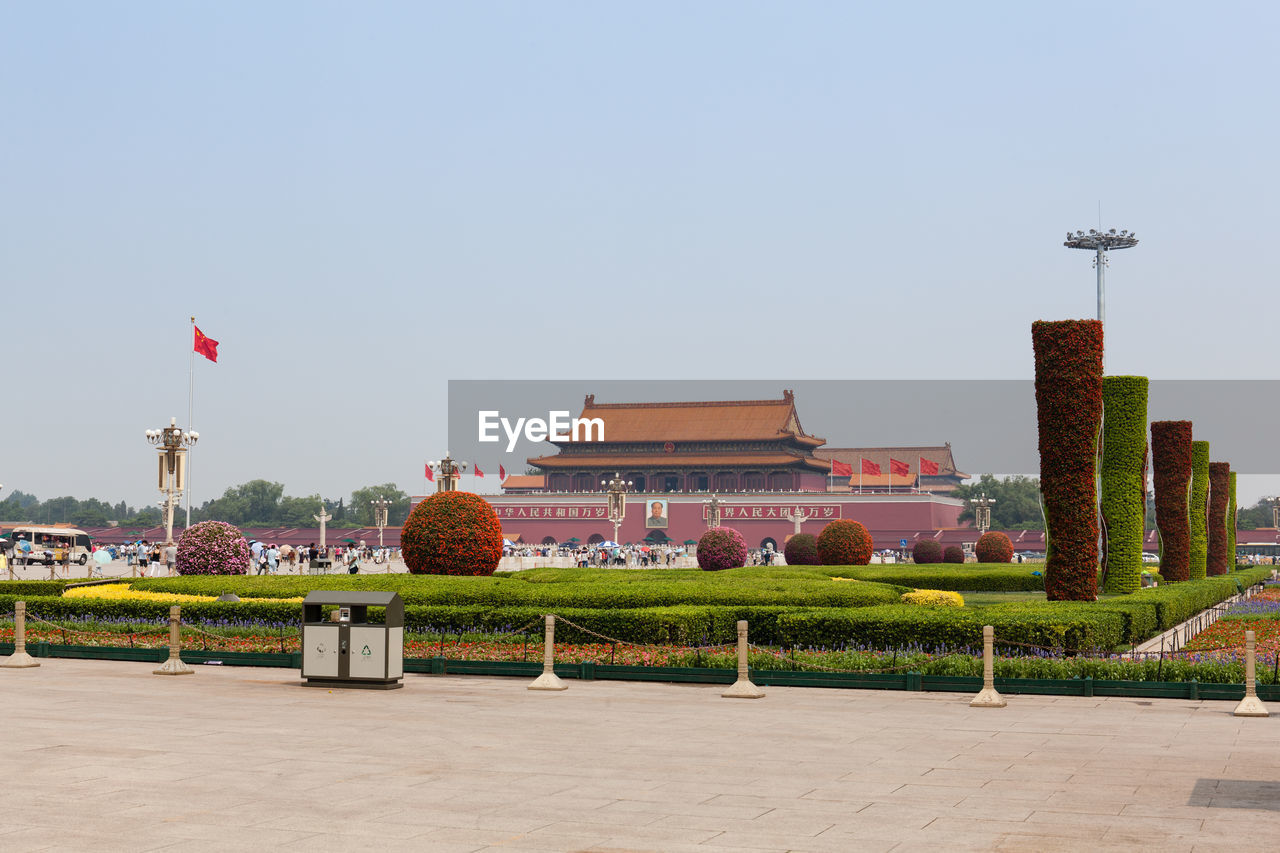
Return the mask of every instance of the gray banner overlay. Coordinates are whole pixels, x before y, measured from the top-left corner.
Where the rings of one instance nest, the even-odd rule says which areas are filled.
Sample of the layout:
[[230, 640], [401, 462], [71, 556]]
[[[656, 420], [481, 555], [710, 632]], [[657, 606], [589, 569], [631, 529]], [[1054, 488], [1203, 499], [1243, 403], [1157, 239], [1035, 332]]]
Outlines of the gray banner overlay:
[[[1037, 474], [1039, 470], [1034, 382], [1023, 380], [450, 380], [448, 394], [448, 452], [456, 459], [479, 463], [487, 476], [496, 476], [499, 463], [509, 475], [525, 473], [527, 458], [557, 453], [555, 445], [528, 440], [522, 434], [508, 452], [508, 435], [500, 425], [491, 431], [499, 441], [482, 443], [477, 435], [480, 411], [497, 411], [513, 425], [520, 418], [547, 418], [557, 410], [578, 418], [586, 394], [594, 394], [597, 403], [628, 403], [781, 399], [784, 389], [794, 390], [796, 410], [805, 433], [827, 439], [827, 447], [937, 446], [950, 441], [957, 467], [967, 473]], [[1228, 462], [1241, 474], [1280, 475], [1280, 445], [1271, 434], [1280, 408], [1280, 380], [1152, 380], [1147, 420], [1193, 420], [1195, 440], [1209, 440], [1212, 460]]]

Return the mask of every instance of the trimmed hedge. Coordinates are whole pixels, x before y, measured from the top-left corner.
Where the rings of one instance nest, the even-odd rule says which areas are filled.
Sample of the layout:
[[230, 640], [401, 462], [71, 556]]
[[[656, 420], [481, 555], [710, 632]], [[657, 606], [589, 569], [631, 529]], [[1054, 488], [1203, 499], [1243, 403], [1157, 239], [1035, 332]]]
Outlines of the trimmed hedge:
[[1131, 594], [1141, 588], [1141, 579], [1145, 508], [1145, 471], [1147, 422], [1148, 378], [1139, 376], [1109, 376], [1103, 378], [1103, 421], [1101, 459], [1102, 578], [1104, 592]]
[[1192, 470], [1191, 489], [1188, 500], [1189, 520], [1189, 579], [1194, 580], [1204, 579], [1207, 575], [1208, 533], [1207, 527], [1210, 447], [1208, 441], [1192, 441]]
[[950, 564], [961, 564], [965, 563], [965, 556], [964, 549], [958, 545], [950, 545], [943, 549], [943, 557], [942, 562]]
[[829, 522], [820, 532], [817, 541], [818, 556], [822, 564], [828, 566], [869, 565], [873, 550], [873, 540], [866, 527], [857, 521], [843, 519]]
[[1050, 600], [1094, 601], [1097, 591], [1098, 537], [1097, 498], [1095, 482], [1098, 437], [1102, 418], [1102, 369], [1103, 337], [1102, 324], [1095, 320], [1072, 320], [1051, 322], [1039, 321], [1032, 323], [1041, 485], [1046, 523], [1046, 592]]
[[1210, 576], [1223, 575], [1234, 568], [1234, 560], [1228, 563], [1228, 532], [1229, 484], [1230, 464], [1223, 462], [1210, 462], [1208, 474], [1209, 488], [1207, 521], [1208, 533], [1208, 548], [1206, 574]]
[[1151, 424], [1151, 440], [1157, 528], [1159, 539], [1161, 572], [1169, 582], [1189, 581], [1190, 537], [1188, 498], [1192, 473], [1192, 421], [1158, 421]]
[[935, 564], [943, 561], [943, 547], [934, 539], [923, 539], [915, 543], [912, 550], [912, 561], [918, 565]]
[[1009, 563], [1013, 555], [1013, 546], [1009, 538], [1005, 533], [998, 531], [989, 531], [981, 536], [975, 546], [975, 555], [979, 563]]
[[868, 581], [916, 588], [974, 592], [1044, 591], [1042, 565], [978, 564], [956, 566], [945, 564], [923, 567], [906, 564], [830, 569], [831, 575]]

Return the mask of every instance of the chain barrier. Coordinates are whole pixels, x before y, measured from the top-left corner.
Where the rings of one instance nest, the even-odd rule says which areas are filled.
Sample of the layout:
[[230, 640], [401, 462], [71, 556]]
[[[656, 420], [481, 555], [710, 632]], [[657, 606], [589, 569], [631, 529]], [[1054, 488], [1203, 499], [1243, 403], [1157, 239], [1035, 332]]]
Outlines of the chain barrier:
[[[665, 651], [670, 650], [672, 646], [623, 640], [605, 635], [577, 624], [568, 619], [552, 613], [558, 623], [563, 623], [582, 632], [600, 639], [608, 643], [632, 647], [657, 649]], [[712, 645], [692, 646], [679, 647], [683, 651], [704, 651], [731, 648], [736, 648], [736, 642]]]
[[880, 669], [854, 669], [830, 667], [786, 656], [783, 652], [748, 643], [749, 648], [762, 654], [771, 655], [792, 664], [821, 671], [836, 673], [861, 674], [885, 674], [909, 670], [919, 666], [918, 662]]
[[[88, 632], [66, 627], [44, 619], [28, 611], [25, 617], [31, 621], [38, 622], [60, 631], [64, 637], [69, 633], [77, 636], [94, 637], [100, 637], [103, 632]], [[165, 627], [149, 631], [130, 631], [122, 633], [121, 636], [128, 636], [131, 641], [135, 638], [163, 635], [167, 636], [169, 628]]]

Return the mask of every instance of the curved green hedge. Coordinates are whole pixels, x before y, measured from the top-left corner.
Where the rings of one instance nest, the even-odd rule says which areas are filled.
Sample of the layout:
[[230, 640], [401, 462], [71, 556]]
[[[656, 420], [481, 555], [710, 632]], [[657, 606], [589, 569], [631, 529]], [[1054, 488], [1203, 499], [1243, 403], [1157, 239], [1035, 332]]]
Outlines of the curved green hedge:
[[1209, 465], [1210, 447], [1208, 441], [1192, 441], [1192, 471], [1191, 486], [1188, 500], [1189, 522], [1189, 579], [1194, 580], [1204, 579], [1207, 574], [1208, 541], [1207, 520], [1209, 481]]
[[1131, 594], [1141, 588], [1141, 579], [1145, 508], [1145, 471], [1147, 420], [1148, 378], [1139, 376], [1109, 376], [1103, 378], [1103, 420], [1101, 458], [1102, 577], [1104, 592]]

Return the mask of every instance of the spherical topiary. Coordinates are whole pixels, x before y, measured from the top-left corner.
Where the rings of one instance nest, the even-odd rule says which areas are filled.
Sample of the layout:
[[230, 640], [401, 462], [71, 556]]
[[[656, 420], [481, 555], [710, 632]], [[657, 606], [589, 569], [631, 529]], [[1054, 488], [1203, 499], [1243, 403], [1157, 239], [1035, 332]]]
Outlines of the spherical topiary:
[[702, 570], [715, 571], [741, 567], [745, 565], [747, 554], [746, 543], [740, 532], [732, 528], [721, 527], [711, 529], [702, 535], [697, 546], [697, 558], [699, 566]]
[[979, 563], [1007, 563], [1011, 561], [1013, 554], [1013, 546], [1007, 535], [997, 531], [989, 531], [981, 536], [975, 547], [976, 556]]
[[179, 575], [247, 575], [251, 560], [249, 544], [239, 529], [228, 523], [217, 521], [205, 521], [193, 525], [184, 531], [177, 544], [175, 568]]
[[501, 523], [489, 503], [475, 494], [457, 491], [438, 492], [416, 505], [402, 527], [401, 540], [402, 557], [409, 571], [414, 574], [491, 575], [497, 567], [502, 554], [503, 545]]
[[869, 565], [873, 550], [872, 538], [864, 525], [856, 521], [841, 519], [828, 523], [819, 534], [817, 541], [818, 556], [822, 565]]
[[933, 564], [942, 562], [943, 556], [943, 548], [938, 542], [932, 539], [922, 539], [915, 544], [912, 551], [912, 559], [917, 564]]
[[949, 545], [944, 548], [942, 562], [947, 563], [961, 564], [965, 562], [965, 554], [962, 547], [957, 545]]
[[793, 535], [786, 543], [783, 551], [787, 565], [820, 565], [817, 547], [817, 539], [813, 534], [801, 533]]

